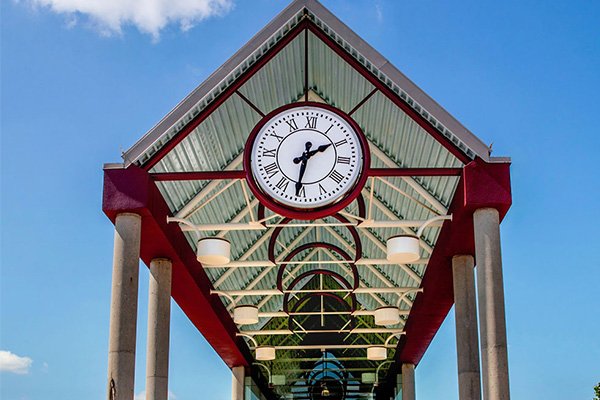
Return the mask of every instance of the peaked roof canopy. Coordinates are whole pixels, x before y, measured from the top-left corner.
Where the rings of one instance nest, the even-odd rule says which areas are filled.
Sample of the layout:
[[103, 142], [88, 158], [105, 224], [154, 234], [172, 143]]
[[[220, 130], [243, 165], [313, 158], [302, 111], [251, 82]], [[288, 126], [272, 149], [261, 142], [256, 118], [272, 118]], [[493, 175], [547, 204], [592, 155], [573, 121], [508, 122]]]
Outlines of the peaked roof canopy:
[[[267, 345], [277, 347], [277, 359], [268, 363], [271, 375], [286, 375], [286, 385], [274, 387], [277, 394], [294, 394], [295, 398], [309, 398], [316, 384], [339, 381], [347, 399], [371, 392], [372, 386], [361, 381], [361, 373], [377, 371], [382, 382], [391, 364], [368, 360], [364, 349], [375, 344], [388, 347], [388, 359], [418, 363], [452, 304], [452, 282], [448, 272], [448, 259], [457, 251], [471, 251], [470, 199], [507, 209], [510, 202], [506, 159], [492, 159], [483, 143], [319, 3], [313, 0], [296, 0], [280, 14], [123, 155], [126, 169], [139, 170], [154, 180], [166, 207], [152, 210], [153, 230], [162, 232], [161, 237], [186, 274], [174, 275], [173, 297], [229, 366], [253, 362], [248, 348]], [[265, 115], [281, 106], [307, 100], [326, 103], [343, 111], [358, 123], [368, 139], [372, 162], [367, 183], [356, 200], [338, 214], [306, 223], [290, 221], [263, 207], [247, 188], [242, 169], [243, 150], [251, 130]], [[397, 234], [415, 234], [424, 221], [453, 213], [453, 223], [440, 219], [421, 231], [420, 242], [421, 259], [413, 263], [400, 265], [386, 261], [386, 239]], [[191, 254], [196, 250], [197, 238], [207, 236], [227, 238], [232, 244], [230, 265], [200, 267]], [[234, 327], [230, 314], [239, 305], [258, 306], [261, 319], [254, 325]], [[378, 308], [398, 306], [401, 322], [392, 326], [375, 326], [373, 312]], [[467, 180], [496, 182], [501, 199], [496, 202], [469, 190]], [[148, 245], [142, 244], [142, 258], [149, 259], [158, 253], [151, 246], [160, 246], [147, 236]], [[178, 218], [180, 226], [159, 221], [167, 215]], [[114, 218], [107, 196], [105, 186], [105, 211]], [[107, 180], [118, 186], [118, 180], [107, 169]], [[213, 311], [203, 315], [198, 308], [202, 304]], [[185, 241], [172, 238], [184, 232]]]

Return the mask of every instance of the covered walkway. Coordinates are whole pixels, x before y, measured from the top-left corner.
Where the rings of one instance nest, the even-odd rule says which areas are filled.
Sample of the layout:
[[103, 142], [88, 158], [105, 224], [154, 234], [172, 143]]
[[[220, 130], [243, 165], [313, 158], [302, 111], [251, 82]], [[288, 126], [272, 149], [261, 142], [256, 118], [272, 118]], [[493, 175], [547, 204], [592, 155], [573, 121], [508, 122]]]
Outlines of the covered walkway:
[[509, 389], [499, 224], [511, 205], [509, 159], [490, 156], [490, 149], [317, 1], [295, 0], [123, 155], [124, 163], [105, 165], [103, 210], [115, 225], [108, 382], [108, 399], [133, 399], [138, 263], [140, 257], [152, 272], [148, 322], [147, 399], [167, 399], [170, 300], [171, 296], [233, 372], [232, 399], [263, 398], [316, 399], [415, 398], [414, 371], [451, 307], [455, 304], [460, 399], [509, 400]]

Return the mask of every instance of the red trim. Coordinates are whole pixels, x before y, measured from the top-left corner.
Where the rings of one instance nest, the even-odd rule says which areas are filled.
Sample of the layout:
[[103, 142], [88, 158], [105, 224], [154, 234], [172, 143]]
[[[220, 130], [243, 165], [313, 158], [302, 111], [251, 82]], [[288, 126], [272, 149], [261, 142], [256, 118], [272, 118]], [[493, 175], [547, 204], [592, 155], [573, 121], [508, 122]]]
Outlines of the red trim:
[[368, 176], [391, 177], [416, 176], [461, 176], [463, 169], [461, 168], [370, 168], [367, 172]]
[[350, 116], [355, 113], [358, 109], [368, 101], [378, 90], [379, 89], [375, 88], [358, 103], [348, 114]]
[[313, 24], [309, 24], [308, 29], [314, 34], [372, 84], [377, 88], [416, 122], [431, 135], [451, 153], [465, 164], [472, 160], [452, 143], [451, 141], [440, 132], [433, 125], [417, 112], [407, 103], [396, 95], [390, 88], [385, 85], [376, 77], [342, 48], [326, 34]]
[[[367, 172], [370, 167], [370, 155], [368, 142], [361, 129], [355, 121], [340, 110], [332, 106], [325, 104], [313, 102], [304, 102], [287, 104], [272, 111], [268, 114], [254, 127], [247, 140], [244, 151], [243, 162], [246, 178], [248, 185], [255, 196], [260, 202], [273, 211], [283, 216], [295, 219], [304, 220], [312, 220], [331, 215], [343, 209], [355, 199], [359, 196], [361, 191], [365, 184], [367, 177]], [[251, 154], [253, 143], [261, 128], [274, 116], [288, 109], [295, 108], [306, 107], [307, 106], [325, 109], [338, 115], [351, 125], [355, 131], [361, 144], [363, 155], [363, 170], [352, 190], [334, 204], [312, 209], [297, 209], [277, 202], [263, 192], [259, 185], [256, 182], [251, 169]]]
[[246, 175], [245, 171], [239, 170], [228, 171], [230, 170], [225, 170], [223, 171], [205, 171], [183, 172], [152, 173], [150, 175], [154, 181], [178, 181], [201, 180], [237, 179], [245, 179]]
[[167, 224], [166, 217], [171, 215], [169, 208], [158, 189], [146, 172], [134, 165], [126, 169], [104, 170], [103, 212], [114, 222], [117, 214], [125, 212], [133, 212], [142, 216], [141, 258], [147, 266], [153, 258], [169, 258], [172, 262], [172, 297], [199, 331], [229, 367], [244, 365], [249, 366], [253, 358], [243, 340], [236, 336], [237, 328], [225, 307], [218, 297], [209, 295], [212, 285], [187, 240], [177, 224]]
[[189, 123], [154, 154], [150, 158], [142, 167], [146, 170], [150, 170], [161, 159], [178, 144], [215, 110], [231, 96], [259, 70], [269, 61], [275, 56], [300, 33], [307, 27], [309, 21], [305, 20], [300, 22], [297, 26], [290, 30], [286, 36], [251, 66], [230, 86], [223, 92], [211, 103], [195, 117]]

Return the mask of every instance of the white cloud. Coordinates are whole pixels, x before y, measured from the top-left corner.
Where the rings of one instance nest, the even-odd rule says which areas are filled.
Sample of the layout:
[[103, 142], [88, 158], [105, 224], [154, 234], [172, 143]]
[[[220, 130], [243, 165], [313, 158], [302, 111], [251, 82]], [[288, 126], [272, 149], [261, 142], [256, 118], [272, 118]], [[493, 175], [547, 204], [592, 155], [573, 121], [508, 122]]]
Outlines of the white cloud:
[[[134, 396], [134, 400], [145, 400], [146, 398], [146, 392], [145, 390], [139, 393]], [[169, 391], [168, 392], [168, 400], [176, 400], [176, 397], [173, 392]]]
[[381, 6], [380, 2], [376, 2], [375, 6], [375, 10], [377, 22], [382, 23], [384, 18], [383, 9], [382, 4]]
[[26, 357], [21, 357], [9, 351], [0, 350], [0, 371], [5, 372], [9, 372], [17, 374], [27, 374], [29, 371], [29, 369], [33, 362], [32, 358]]
[[177, 23], [184, 32], [199, 22], [209, 17], [223, 15], [232, 9], [234, 0], [24, 0], [35, 7], [46, 7], [56, 13], [65, 15], [67, 27], [72, 27], [80, 21], [81, 17], [86, 17], [98, 28], [101, 34], [105, 35], [120, 34], [124, 26], [133, 25], [142, 32], [150, 34], [154, 39], [158, 39], [161, 30], [169, 24]]

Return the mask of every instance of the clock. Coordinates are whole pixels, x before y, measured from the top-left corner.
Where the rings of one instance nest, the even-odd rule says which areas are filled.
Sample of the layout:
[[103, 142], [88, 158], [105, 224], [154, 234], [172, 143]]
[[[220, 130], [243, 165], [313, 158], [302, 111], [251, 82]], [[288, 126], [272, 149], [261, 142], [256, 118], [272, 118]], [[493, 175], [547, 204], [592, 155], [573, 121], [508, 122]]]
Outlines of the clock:
[[307, 102], [288, 105], [275, 110], [263, 118], [253, 130], [246, 145], [244, 161], [249, 186], [257, 198], [273, 211], [288, 217], [300, 219], [312, 219], [335, 213], [347, 205], [358, 196], [365, 181], [369, 161], [367, 141], [357, 124], [348, 116], [336, 108], [318, 103]]

